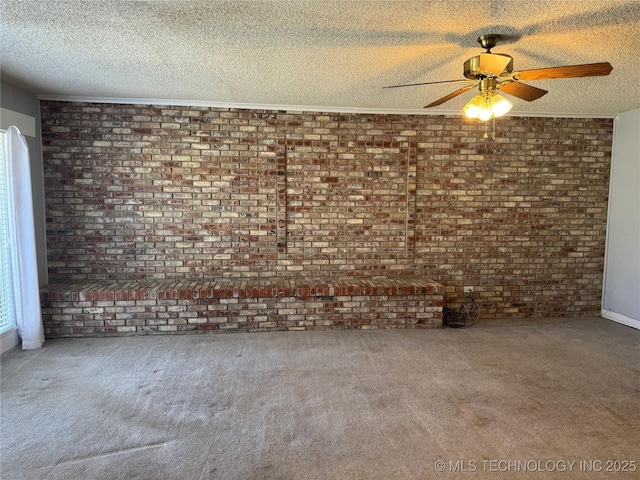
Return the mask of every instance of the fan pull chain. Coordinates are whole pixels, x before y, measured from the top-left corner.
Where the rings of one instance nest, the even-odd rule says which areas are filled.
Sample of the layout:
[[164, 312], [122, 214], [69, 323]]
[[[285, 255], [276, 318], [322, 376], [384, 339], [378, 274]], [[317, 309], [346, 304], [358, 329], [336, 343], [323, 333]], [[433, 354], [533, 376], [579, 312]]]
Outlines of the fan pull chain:
[[[492, 127], [492, 135], [491, 140], [494, 141], [496, 140], [495, 129], [495, 117], [493, 117], [492, 122], [493, 122]], [[488, 121], [486, 121], [485, 123], [484, 121], [485, 131], [483, 137], [485, 139], [489, 139], [488, 128]]]

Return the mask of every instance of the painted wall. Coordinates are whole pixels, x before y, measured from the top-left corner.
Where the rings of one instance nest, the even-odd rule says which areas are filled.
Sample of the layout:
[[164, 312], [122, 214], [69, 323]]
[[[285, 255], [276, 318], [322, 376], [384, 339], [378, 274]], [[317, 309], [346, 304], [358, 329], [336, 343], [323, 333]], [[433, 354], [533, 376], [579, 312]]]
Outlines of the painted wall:
[[614, 149], [614, 159], [612, 163], [610, 199], [606, 254], [606, 267], [604, 281], [603, 316], [616, 320], [636, 328], [640, 328], [640, 156], [640, 109], [620, 114], [615, 120]]
[[484, 126], [459, 117], [310, 113], [224, 109], [198, 107], [42, 102], [42, 110], [49, 274], [52, 282], [270, 276], [423, 275], [446, 285], [448, 306], [459, 306], [465, 285], [474, 286], [484, 314], [496, 317], [595, 315], [600, 313], [613, 120], [607, 119], [502, 118], [496, 124], [496, 142], [483, 140]]
[[40, 111], [39, 101], [35, 95], [9, 83], [2, 81], [0, 88], [0, 107], [4, 109], [34, 118], [35, 130], [31, 132], [23, 132], [29, 148], [31, 167], [35, 232], [38, 261], [38, 279], [41, 286], [47, 284], [46, 242], [43, 176], [42, 150]]

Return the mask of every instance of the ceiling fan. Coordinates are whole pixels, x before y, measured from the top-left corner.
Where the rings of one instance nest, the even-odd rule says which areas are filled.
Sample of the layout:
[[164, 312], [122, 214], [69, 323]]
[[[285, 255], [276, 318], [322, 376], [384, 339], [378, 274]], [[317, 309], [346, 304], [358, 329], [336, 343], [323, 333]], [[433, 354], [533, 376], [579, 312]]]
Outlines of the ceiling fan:
[[428, 82], [388, 86], [383, 88], [394, 88], [444, 83], [463, 82], [471, 83], [427, 105], [423, 108], [431, 108], [442, 104], [478, 86], [480, 93], [473, 98], [463, 109], [468, 118], [478, 118], [483, 121], [502, 116], [508, 112], [512, 106], [506, 99], [498, 94], [498, 91], [511, 95], [529, 102], [539, 99], [548, 92], [521, 82], [525, 81], [598, 76], [607, 76], [614, 68], [607, 62], [544, 68], [518, 71], [513, 72], [513, 58], [509, 55], [491, 52], [502, 36], [495, 34], [487, 34], [479, 37], [478, 42], [486, 51], [467, 60], [464, 64], [463, 74], [466, 79]]

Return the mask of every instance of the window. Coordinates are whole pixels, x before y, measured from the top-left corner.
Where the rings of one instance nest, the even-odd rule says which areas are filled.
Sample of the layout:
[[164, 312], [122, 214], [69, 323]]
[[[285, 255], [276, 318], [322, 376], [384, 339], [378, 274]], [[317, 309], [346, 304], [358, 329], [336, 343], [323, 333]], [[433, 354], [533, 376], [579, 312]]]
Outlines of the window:
[[0, 130], [0, 334], [16, 326], [17, 312], [18, 306], [15, 301], [13, 266], [17, 264], [17, 252], [15, 248], [15, 237], [13, 217], [12, 199], [9, 182], [9, 168], [5, 142], [5, 131]]

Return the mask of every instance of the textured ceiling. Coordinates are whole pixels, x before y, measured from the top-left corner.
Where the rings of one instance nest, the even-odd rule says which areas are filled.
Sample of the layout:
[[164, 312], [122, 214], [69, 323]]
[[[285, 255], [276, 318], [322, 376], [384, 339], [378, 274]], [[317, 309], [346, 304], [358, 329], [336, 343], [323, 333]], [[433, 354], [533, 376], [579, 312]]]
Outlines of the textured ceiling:
[[[530, 84], [550, 91], [545, 97], [530, 103], [513, 97], [513, 114], [609, 116], [640, 107], [640, 0], [517, 0], [345, 1], [295, 0], [279, 1], [73, 0], [1, 0], [1, 77], [49, 99], [55, 97], [164, 100], [180, 103], [338, 111], [387, 110], [425, 113], [422, 107], [460, 87], [456, 83], [382, 90], [387, 85], [462, 78], [462, 62], [482, 51], [476, 40], [480, 34], [499, 33], [507, 39], [492, 51], [514, 56], [514, 70], [609, 61], [614, 71], [607, 77], [535, 81]], [[457, 112], [474, 95], [473, 90], [429, 111], [435, 113]]]

